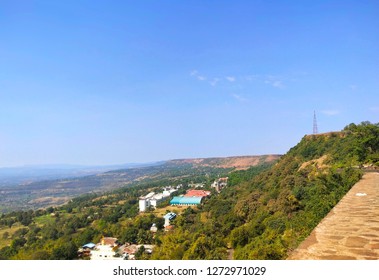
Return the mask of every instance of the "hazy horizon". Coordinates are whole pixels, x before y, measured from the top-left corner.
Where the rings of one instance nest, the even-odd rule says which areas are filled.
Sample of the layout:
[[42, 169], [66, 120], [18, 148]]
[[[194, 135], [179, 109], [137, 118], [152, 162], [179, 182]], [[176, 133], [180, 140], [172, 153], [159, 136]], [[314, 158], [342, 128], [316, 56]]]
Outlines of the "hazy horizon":
[[0, 166], [0, 169], [11, 169], [34, 168], [51, 168], [53, 167], [58, 169], [61, 168], [67, 169], [72, 168], [72, 169], [83, 168], [103, 168], [115, 166], [123, 166], [144, 165], [152, 164], [169, 161], [176, 160], [196, 159], [215, 158], [219, 158], [242, 157], [259, 156], [280, 155], [280, 156], [284, 154], [278, 154], [271, 153], [267, 154], [248, 155], [250, 154], [242, 155], [228, 155], [224, 156], [206, 157], [198, 157], [178, 158], [162, 159], [154, 161], [144, 162], [131, 162], [117, 163], [113, 163], [102, 165], [94, 164], [90, 165], [86, 165], [66, 163], [36, 164], [32, 164], [12, 166]]

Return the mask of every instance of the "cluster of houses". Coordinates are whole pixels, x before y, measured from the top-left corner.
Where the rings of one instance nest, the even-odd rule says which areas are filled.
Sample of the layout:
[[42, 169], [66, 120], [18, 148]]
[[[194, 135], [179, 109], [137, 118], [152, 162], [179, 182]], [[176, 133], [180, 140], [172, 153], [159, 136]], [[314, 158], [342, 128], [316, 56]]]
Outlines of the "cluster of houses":
[[[208, 196], [212, 193], [209, 191], [199, 190], [195, 190], [191, 189], [186, 192], [186, 194], [179, 196], [175, 196], [170, 200], [170, 205], [183, 206], [190, 206], [201, 205], [203, 198]], [[159, 203], [166, 199], [168, 199], [173, 192], [177, 191], [177, 189], [169, 189], [171, 190], [166, 190], [162, 193], [156, 194], [153, 192], [139, 198], [139, 211], [142, 212], [146, 211], [150, 207], [156, 208]]]
[[[88, 243], [84, 245], [79, 249], [78, 254], [80, 258], [88, 257], [92, 260], [135, 260], [136, 253], [143, 247], [144, 252], [148, 254], [152, 253], [155, 245], [145, 244], [120, 244], [116, 238], [110, 237], [102, 237], [100, 242], [96, 244], [94, 243]], [[165, 214], [163, 218], [165, 221], [164, 225], [165, 231], [169, 231], [173, 229], [173, 225], [170, 223], [176, 218], [177, 214], [172, 212], [170, 212]], [[153, 224], [149, 230], [154, 234], [158, 231], [157, 225]]]
[[[198, 190], [200, 188], [204, 188], [205, 185], [202, 182], [197, 184], [190, 184], [189, 187], [196, 188], [188, 190], [186, 194], [179, 196], [175, 196], [170, 200], [170, 205], [181, 206], [193, 206], [200, 205], [205, 197], [209, 196], [211, 193], [210, 191]], [[158, 204], [169, 198], [171, 195], [184, 186], [180, 185], [175, 187], [169, 186], [164, 188], [163, 192], [159, 193], [151, 192], [148, 194], [139, 198], [139, 211], [144, 212], [151, 207], [156, 208]], [[220, 178], [214, 181], [211, 185], [217, 192], [221, 192], [221, 190], [227, 186], [228, 181], [228, 177]]]
[[220, 178], [214, 181], [214, 183], [212, 183], [211, 187], [215, 189], [217, 192], [221, 192], [221, 190], [227, 186], [228, 181], [228, 177], [223, 177], [225, 178]]
[[[120, 244], [116, 238], [110, 237], [103, 237], [100, 242], [96, 244], [92, 243], [85, 244], [78, 252], [80, 257], [88, 257], [92, 260], [134, 260], [136, 253], [141, 249], [142, 245], [145, 253], [152, 253], [155, 245], [144, 244], [140, 245], [132, 244]], [[183, 195], [173, 197], [170, 201], [170, 205], [183, 206], [191, 206], [200, 205], [205, 197], [211, 196], [211, 192], [209, 191], [199, 189], [204, 187], [204, 184], [194, 184], [189, 187], [196, 187], [197, 189], [190, 189]], [[152, 192], [139, 198], [139, 211], [143, 212], [152, 207], [156, 208], [159, 203], [171, 197], [172, 194], [176, 192], [184, 186], [179, 185], [175, 187], [170, 186], [165, 187], [161, 193]], [[177, 214], [170, 212], [163, 217], [165, 221], [164, 226], [164, 231], [169, 231], [173, 229], [172, 221], [176, 218]], [[228, 177], [220, 178], [214, 181], [211, 186], [213, 188], [218, 192], [227, 186]], [[158, 231], [158, 228], [154, 223], [149, 230], [154, 234]]]
[[[171, 221], [175, 219], [177, 215], [176, 213], [170, 212], [169, 213], [165, 213], [167, 214], [163, 217], [165, 221], [164, 224], [164, 229], [166, 232], [171, 230], [173, 229], [173, 225], [171, 225]], [[158, 230], [158, 226], [157, 228], [156, 224], [152, 224], [150, 230], [154, 235]]]
[[110, 237], [103, 237], [100, 242], [96, 244], [92, 243], [85, 244], [78, 252], [80, 257], [88, 257], [92, 260], [134, 260], [136, 254], [141, 247], [144, 247], [144, 252], [151, 254], [155, 245], [143, 244], [144, 245], [129, 244], [125, 244], [121, 245], [116, 238]]
[[200, 205], [202, 202], [203, 198], [210, 196], [211, 192], [210, 191], [198, 190], [194, 190], [192, 189], [187, 191], [185, 195], [173, 197], [171, 201], [170, 200], [170, 205], [183, 206], [189, 206]]

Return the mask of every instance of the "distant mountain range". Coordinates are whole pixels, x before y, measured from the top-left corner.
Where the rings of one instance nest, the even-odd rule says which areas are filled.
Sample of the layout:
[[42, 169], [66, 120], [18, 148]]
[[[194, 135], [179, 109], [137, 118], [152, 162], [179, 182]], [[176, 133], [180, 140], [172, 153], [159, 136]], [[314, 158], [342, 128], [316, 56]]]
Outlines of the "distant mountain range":
[[280, 155], [266, 155], [262, 156], [244, 156], [222, 157], [209, 158], [187, 159], [180, 159], [168, 161], [172, 164], [176, 164], [180, 165], [185, 164], [191, 164], [194, 166], [202, 167], [209, 166], [216, 168], [232, 168], [238, 170], [244, 170], [250, 168], [248, 167], [256, 166], [263, 163], [269, 163], [278, 159], [279, 159]]
[[41, 165], [30, 165], [18, 167], [8, 167], [0, 168], [0, 188], [5, 187], [22, 184], [29, 184], [37, 181], [61, 179], [65, 178], [80, 177], [102, 173], [113, 170], [152, 166], [162, 163], [156, 162], [151, 163], [132, 163], [116, 165], [94, 166], [73, 165], [63, 164]]

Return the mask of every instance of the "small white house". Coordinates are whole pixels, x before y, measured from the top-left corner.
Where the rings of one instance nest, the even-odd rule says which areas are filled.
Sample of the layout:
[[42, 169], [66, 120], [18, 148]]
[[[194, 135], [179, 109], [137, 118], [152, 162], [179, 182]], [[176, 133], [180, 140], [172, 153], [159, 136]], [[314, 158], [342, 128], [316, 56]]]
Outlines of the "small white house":
[[154, 224], [153, 223], [150, 229], [150, 230], [152, 233], [156, 233], [158, 230], [158, 229], [155, 223]]
[[120, 257], [116, 257], [116, 253], [112, 247], [108, 245], [98, 245], [95, 249], [91, 251], [91, 260], [105, 260], [120, 259]]
[[103, 237], [100, 243], [96, 244], [96, 245], [91, 251], [91, 260], [120, 260], [124, 258], [124, 256], [119, 254], [118, 252], [119, 246], [116, 238], [107, 237]]

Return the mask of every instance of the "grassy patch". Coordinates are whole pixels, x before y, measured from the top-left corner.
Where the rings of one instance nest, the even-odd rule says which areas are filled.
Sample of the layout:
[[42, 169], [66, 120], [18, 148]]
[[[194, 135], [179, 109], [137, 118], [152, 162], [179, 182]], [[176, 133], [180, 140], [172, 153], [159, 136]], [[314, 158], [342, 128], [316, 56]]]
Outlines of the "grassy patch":
[[165, 215], [167, 211], [172, 212], [179, 214], [181, 214], [184, 210], [188, 208], [190, 206], [167, 206], [163, 208], [158, 208], [153, 211], [154, 214], [159, 217]]
[[200, 217], [200, 221], [203, 223], [206, 223], [208, 220], [207, 215], [209, 214], [206, 212], [202, 212], [204, 213], [201, 213]]
[[39, 226], [53, 223], [55, 219], [55, 217], [54, 217], [49, 214], [47, 215], [45, 215], [37, 217], [34, 219], [37, 225], [38, 224]]
[[[0, 227], [0, 249], [11, 244], [12, 240], [12, 235], [18, 230], [24, 228], [28, 228], [19, 224], [14, 224], [11, 228], [7, 227]], [[8, 238], [4, 239], [3, 237], [5, 232], [8, 232]]]

